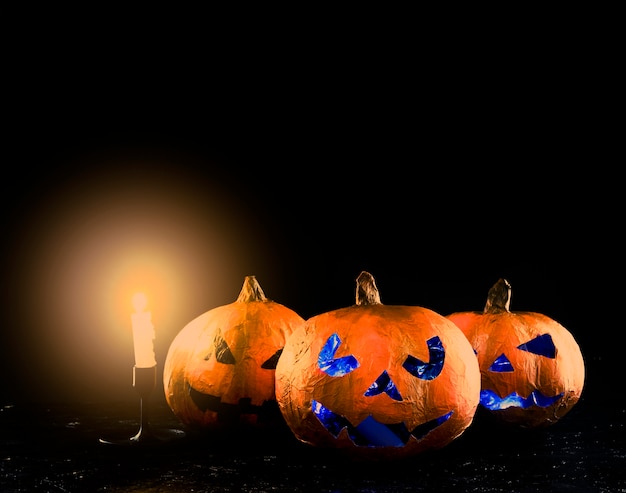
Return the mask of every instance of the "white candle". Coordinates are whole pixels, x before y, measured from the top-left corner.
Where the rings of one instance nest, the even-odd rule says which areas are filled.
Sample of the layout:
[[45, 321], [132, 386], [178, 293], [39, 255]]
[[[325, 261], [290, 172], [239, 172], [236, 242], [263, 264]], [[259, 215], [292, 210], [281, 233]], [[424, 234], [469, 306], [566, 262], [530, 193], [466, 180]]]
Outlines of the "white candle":
[[131, 316], [133, 334], [135, 361], [135, 367], [150, 368], [156, 365], [156, 362], [153, 343], [155, 336], [154, 326], [151, 321], [151, 313], [148, 311], [144, 311], [147, 305], [147, 297], [142, 293], [136, 293], [133, 297], [132, 301], [136, 312]]

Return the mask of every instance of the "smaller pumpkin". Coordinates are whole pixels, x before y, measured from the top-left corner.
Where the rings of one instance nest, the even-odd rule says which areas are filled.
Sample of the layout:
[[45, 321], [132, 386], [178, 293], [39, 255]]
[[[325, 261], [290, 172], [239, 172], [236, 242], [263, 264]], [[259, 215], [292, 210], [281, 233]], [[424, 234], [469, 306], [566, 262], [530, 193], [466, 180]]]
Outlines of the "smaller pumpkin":
[[285, 420], [298, 440], [313, 446], [338, 451], [358, 460], [387, 460], [407, 457], [429, 450], [443, 447], [461, 435], [471, 422], [478, 405], [480, 386], [480, 372], [471, 346], [461, 331], [444, 316], [424, 307], [382, 304], [377, 287], [371, 274], [363, 272], [357, 277], [356, 304], [311, 317], [289, 337], [276, 369], [276, 398]]
[[567, 413], [578, 402], [584, 386], [585, 372], [584, 360], [579, 346], [570, 332], [558, 322], [543, 314], [534, 312], [510, 312], [511, 284], [505, 279], [499, 279], [489, 290], [486, 304], [483, 311], [458, 312], [447, 315], [463, 332], [470, 342], [478, 358], [481, 374], [481, 392], [480, 405], [501, 422], [526, 428], [541, 428], [555, 423]]
[[165, 361], [163, 378], [166, 401], [176, 416], [190, 428], [198, 430], [243, 428], [260, 430], [279, 424], [284, 424], [275, 399], [275, 369], [287, 338], [295, 329], [304, 324], [304, 319], [294, 311], [267, 298], [254, 276], [247, 276], [237, 300], [230, 304], [214, 308], [202, 314], [187, 324], [172, 341]]

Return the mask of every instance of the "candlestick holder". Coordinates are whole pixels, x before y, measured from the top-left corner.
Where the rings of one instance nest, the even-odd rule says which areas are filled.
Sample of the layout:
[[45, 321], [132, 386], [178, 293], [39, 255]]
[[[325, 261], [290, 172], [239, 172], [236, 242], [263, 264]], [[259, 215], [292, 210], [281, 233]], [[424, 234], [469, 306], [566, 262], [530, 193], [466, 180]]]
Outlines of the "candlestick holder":
[[165, 429], [153, 430], [150, 424], [149, 417], [149, 398], [156, 387], [157, 375], [157, 365], [148, 368], [133, 366], [133, 386], [140, 397], [140, 419], [138, 432], [133, 436], [123, 439], [109, 439], [99, 438], [100, 443], [118, 445], [149, 444], [157, 444], [186, 436], [184, 431], [175, 429]]

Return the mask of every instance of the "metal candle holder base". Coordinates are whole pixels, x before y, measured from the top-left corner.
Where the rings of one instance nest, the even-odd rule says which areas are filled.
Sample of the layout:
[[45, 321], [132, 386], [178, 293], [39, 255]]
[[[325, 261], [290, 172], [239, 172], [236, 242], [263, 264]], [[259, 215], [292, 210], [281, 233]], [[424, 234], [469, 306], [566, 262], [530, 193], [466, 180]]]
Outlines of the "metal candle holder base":
[[149, 412], [148, 399], [156, 387], [157, 369], [156, 365], [148, 368], [133, 366], [133, 386], [140, 397], [140, 425], [137, 433], [129, 438], [121, 439], [108, 439], [100, 438], [99, 442], [104, 444], [123, 445], [152, 444], [157, 444], [186, 436], [183, 430], [169, 429], [153, 431], [149, 423]]

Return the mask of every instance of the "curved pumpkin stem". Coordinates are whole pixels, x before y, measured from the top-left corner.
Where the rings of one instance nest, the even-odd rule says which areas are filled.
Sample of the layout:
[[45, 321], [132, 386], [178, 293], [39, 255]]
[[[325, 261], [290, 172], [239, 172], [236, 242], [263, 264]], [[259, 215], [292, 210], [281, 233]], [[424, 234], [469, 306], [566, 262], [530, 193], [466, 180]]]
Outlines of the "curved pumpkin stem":
[[374, 279], [372, 275], [366, 271], [362, 271], [356, 280], [357, 284], [356, 289], [356, 305], [367, 305], [382, 304], [378, 290]]
[[238, 297], [236, 301], [241, 302], [268, 301], [255, 276], [246, 276], [244, 282], [243, 286]]
[[490, 288], [484, 309], [484, 313], [489, 314], [495, 314], [510, 311], [511, 293], [511, 284], [505, 279], [501, 278]]

